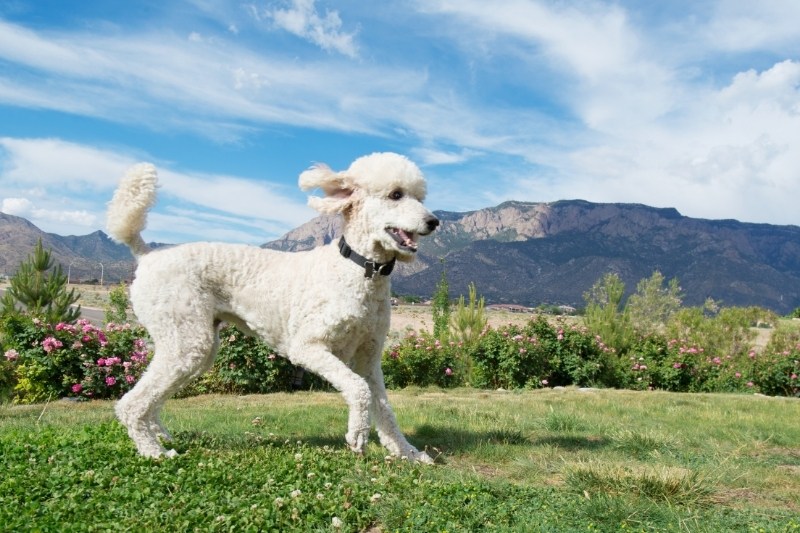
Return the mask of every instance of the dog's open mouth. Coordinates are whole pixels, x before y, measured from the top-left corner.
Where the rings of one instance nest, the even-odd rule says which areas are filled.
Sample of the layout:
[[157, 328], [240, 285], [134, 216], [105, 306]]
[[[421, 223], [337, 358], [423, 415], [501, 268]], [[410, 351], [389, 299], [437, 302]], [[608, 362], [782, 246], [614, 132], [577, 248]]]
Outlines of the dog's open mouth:
[[394, 239], [400, 249], [412, 252], [416, 252], [418, 248], [418, 243], [414, 240], [416, 236], [413, 232], [407, 232], [401, 229], [391, 227], [386, 229], [386, 232]]

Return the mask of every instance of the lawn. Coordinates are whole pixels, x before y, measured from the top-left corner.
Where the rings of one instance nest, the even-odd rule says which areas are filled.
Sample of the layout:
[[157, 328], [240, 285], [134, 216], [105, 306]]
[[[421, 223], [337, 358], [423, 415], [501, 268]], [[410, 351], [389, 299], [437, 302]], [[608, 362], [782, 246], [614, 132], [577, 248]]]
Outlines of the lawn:
[[602, 390], [552, 389], [520, 392], [412, 389], [390, 393], [399, 421], [412, 443], [426, 447], [437, 459], [438, 466], [420, 466], [386, 458], [384, 449], [372, 443], [365, 457], [354, 456], [344, 447], [345, 403], [334, 393], [304, 393], [255, 396], [204, 396], [168, 401], [163, 418], [175, 437], [180, 456], [172, 461], [139, 459], [123, 430], [113, 419], [111, 402], [76, 403], [64, 401], [32, 406], [0, 406], [0, 529], [6, 531], [417, 531], [800, 531], [800, 400], [744, 395], [710, 395]]

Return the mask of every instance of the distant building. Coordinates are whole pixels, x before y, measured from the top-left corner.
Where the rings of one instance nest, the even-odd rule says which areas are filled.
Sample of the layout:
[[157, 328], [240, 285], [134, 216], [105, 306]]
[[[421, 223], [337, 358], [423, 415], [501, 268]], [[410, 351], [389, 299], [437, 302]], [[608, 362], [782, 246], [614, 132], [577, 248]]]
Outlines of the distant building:
[[491, 304], [485, 306], [485, 309], [495, 311], [505, 311], [515, 313], [532, 313], [534, 310], [531, 308], [519, 305], [511, 304]]

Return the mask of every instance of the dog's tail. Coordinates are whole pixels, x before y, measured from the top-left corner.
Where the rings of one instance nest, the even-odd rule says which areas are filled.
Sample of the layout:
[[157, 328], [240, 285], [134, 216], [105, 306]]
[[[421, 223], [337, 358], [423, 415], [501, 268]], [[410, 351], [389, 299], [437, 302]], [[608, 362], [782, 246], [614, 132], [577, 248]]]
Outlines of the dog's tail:
[[107, 228], [110, 235], [114, 240], [126, 244], [137, 259], [150, 251], [150, 247], [142, 240], [141, 233], [146, 225], [147, 212], [154, 204], [156, 199], [157, 173], [155, 168], [152, 164], [142, 163], [131, 167], [121, 181], [112, 199], [108, 204], [107, 219]]

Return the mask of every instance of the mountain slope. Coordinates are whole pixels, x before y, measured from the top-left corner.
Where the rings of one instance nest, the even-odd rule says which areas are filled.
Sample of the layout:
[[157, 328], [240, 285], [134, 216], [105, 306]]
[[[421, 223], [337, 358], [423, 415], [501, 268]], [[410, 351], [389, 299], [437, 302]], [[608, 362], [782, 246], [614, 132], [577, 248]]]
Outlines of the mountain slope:
[[[452, 294], [465, 294], [469, 283], [474, 282], [489, 302], [510, 302], [527, 305], [546, 303], [584, 305], [582, 295], [605, 272], [615, 272], [623, 279], [629, 292], [634, 291], [637, 282], [659, 269], [667, 278], [677, 277], [686, 295], [686, 304], [698, 305], [711, 296], [726, 305], [759, 305], [784, 313], [800, 306], [800, 227], [742, 223], [731, 220], [713, 221], [684, 217], [675, 209], [656, 208], [635, 204], [598, 204], [577, 200], [549, 203], [506, 202], [496, 207], [465, 213], [436, 212], [442, 221], [441, 229], [422, 242], [416, 267], [400, 269], [392, 284], [397, 293], [430, 296], [442, 273], [438, 258], [444, 258]], [[300, 250], [315, 239], [309, 234], [318, 226], [313, 222], [266, 247]], [[324, 223], [328, 242], [339, 236], [329, 220]]]
[[[465, 213], [437, 212], [443, 224], [432, 236], [422, 239], [417, 262], [398, 265], [392, 276], [396, 293], [430, 297], [441, 275], [440, 258], [444, 258], [452, 296], [467, 293], [467, 285], [473, 281], [489, 302], [506, 302], [532, 306], [543, 303], [583, 305], [582, 295], [606, 272], [616, 272], [625, 283], [629, 293], [635, 289], [636, 283], [658, 269], [669, 279], [677, 276], [686, 296], [685, 304], [698, 306], [709, 296], [727, 305], [759, 305], [784, 314], [800, 306], [800, 227], [744, 223], [732, 220], [702, 220], [682, 216], [678, 211], [635, 204], [599, 204], [573, 200], [548, 203], [505, 202], [499, 206]], [[64, 237], [45, 233], [23, 219], [0, 213], [0, 273], [12, 274], [40, 237], [66, 271], [70, 264], [73, 279], [100, 279], [102, 262], [104, 279], [109, 282], [132, 278], [134, 263], [127, 248], [110, 240], [104, 233]], [[341, 233], [339, 217], [320, 216], [263, 247], [288, 251], [299, 251], [336, 241]]]
[[61, 264], [65, 274], [69, 274], [71, 281], [97, 279], [112, 282], [131, 278], [134, 264], [132, 256], [126, 246], [115, 243], [101, 230], [85, 236], [61, 236], [44, 232], [23, 218], [0, 213], [0, 274], [12, 275], [22, 261], [26, 261], [40, 237], [44, 247], [51, 250], [54, 261]]

